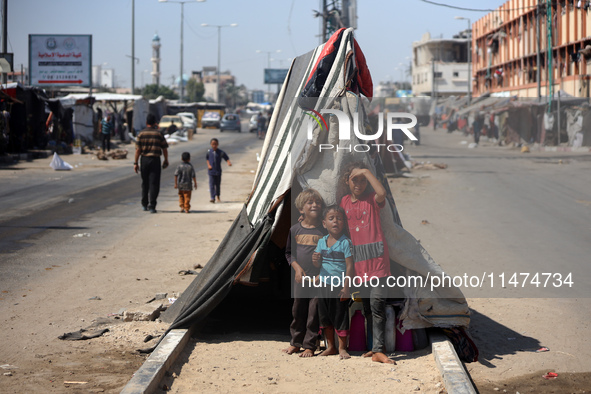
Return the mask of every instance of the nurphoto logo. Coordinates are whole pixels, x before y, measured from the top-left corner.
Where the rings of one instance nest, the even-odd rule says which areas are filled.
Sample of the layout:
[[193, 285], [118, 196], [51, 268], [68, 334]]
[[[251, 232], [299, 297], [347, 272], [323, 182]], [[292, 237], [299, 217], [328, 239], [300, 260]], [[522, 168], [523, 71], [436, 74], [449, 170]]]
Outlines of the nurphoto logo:
[[[326, 143], [319, 144], [319, 152], [329, 150], [355, 152], [368, 152], [374, 147], [379, 153], [383, 148], [390, 152], [401, 152], [403, 149], [403, 145], [394, 143], [389, 144], [376, 142], [383, 136], [384, 128], [384, 115], [381, 111], [378, 115], [378, 126], [375, 134], [365, 134], [360, 131], [359, 120], [359, 113], [353, 113], [353, 127], [351, 127], [351, 121], [345, 112], [335, 109], [323, 109], [319, 112], [308, 108], [305, 114], [310, 117], [307, 127], [307, 138], [312, 141], [314, 125], [317, 124], [322, 131], [328, 131], [328, 124], [323, 115], [328, 114], [336, 116], [338, 123], [338, 137], [339, 141], [346, 140], [351, 140], [351, 129], [356, 138], [361, 141], [367, 141], [367, 143], [355, 144], [347, 146], [343, 146]], [[417, 120], [416, 116], [410, 113], [398, 112], [388, 112], [385, 117], [386, 119], [386, 140], [394, 142], [393, 135], [394, 130], [400, 130], [412, 141], [417, 141], [417, 138], [408, 130], [417, 124]], [[399, 123], [405, 119], [410, 119], [410, 123]], [[372, 141], [375, 143], [368, 143]]]

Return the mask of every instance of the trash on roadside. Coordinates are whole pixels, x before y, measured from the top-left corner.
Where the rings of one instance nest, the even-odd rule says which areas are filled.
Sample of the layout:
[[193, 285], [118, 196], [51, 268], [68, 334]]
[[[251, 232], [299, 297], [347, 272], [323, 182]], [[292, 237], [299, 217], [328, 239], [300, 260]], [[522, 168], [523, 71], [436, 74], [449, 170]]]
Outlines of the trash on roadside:
[[427, 220], [423, 220], [422, 219], [421, 224], [426, 225], [431, 223]]
[[172, 304], [178, 299], [176, 298], [168, 298], [169, 303]]
[[550, 351], [550, 349], [546, 347], [542, 347], [535, 349], [536, 348], [524, 349], [520, 349], [520, 351], [529, 352], [533, 352], [537, 353], [546, 352]]
[[100, 160], [108, 160], [108, 158], [106, 154], [104, 152], [100, 151], [98, 153], [97, 151], [96, 157]]
[[554, 379], [558, 377], [558, 374], [553, 372], [549, 372], [544, 375], [541, 376], [544, 378], [549, 380]]
[[50, 163], [50, 167], [57, 171], [58, 170], [69, 170], [73, 169], [73, 166], [68, 163], [63, 161], [55, 151], [51, 162]]
[[182, 270], [177, 273], [180, 275], [197, 275], [198, 273], [197, 271], [191, 270]]
[[82, 237], [89, 237], [92, 235], [89, 233], [79, 233], [81, 234], [77, 234], [72, 237], [76, 237], [74, 238]]
[[68, 201], [68, 203], [71, 203], [69, 204], [74, 203], [75, 200], [72, 198], [71, 197]]
[[88, 299], [89, 300], [102, 300], [102, 298], [98, 296], [95, 296]]
[[192, 268], [197, 269], [201, 269], [204, 267], [200, 264], [197, 264]]
[[148, 342], [156, 337], [152, 336], [154, 335], [149, 334], [144, 338], [143, 342], [145, 343]]
[[85, 340], [94, 338], [102, 336], [105, 333], [109, 331], [109, 329], [95, 330], [90, 330], [82, 329], [75, 332], [65, 333], [62, 335], [58, 336], [58, 339], [65, 340]]
[[127, 158], [128, 150], [118, 149], [114, 151], [107, 154], [107, 156], [111, 157], [112, 159], [119, 160], [125, 159]]

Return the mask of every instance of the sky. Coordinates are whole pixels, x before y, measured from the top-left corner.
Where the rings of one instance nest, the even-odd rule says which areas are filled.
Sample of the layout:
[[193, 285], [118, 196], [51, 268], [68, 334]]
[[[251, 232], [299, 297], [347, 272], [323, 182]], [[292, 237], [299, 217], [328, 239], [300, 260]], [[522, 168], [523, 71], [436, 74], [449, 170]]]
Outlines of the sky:
[[[184, 51], [183, 72], [188, 75], [205, 67], [217, 65], [218, 28], [202, 27], [203, 23], [214, 25], [238, 24], [238, 26], [221, 28], [221, 71], [229, 70], [236, 78], [236, 83], [250, 89], [267, 89], [263, 81], [263, 70], [270, 63], [271, 68], [288, 68], [292, 59], [319, 46], [320, 19], [314, 17], [314, 11], [320, 8], [321, 0], [207, 0], [203, 2], [189, 1], [184, 4]], [[118, 86], [131, 87], [132, 19], [132, 0], [8, 0], [8, 52], [14, 53], [14, 66], [16, 70], [28, 65], [28, 34], [91, 34], [93, 46], [92, 63], [114, 70]], [[411, 80], [405, 73], [412, 55], [412, 41], [419, 41], [427, 31], [433, 37], [449, 38], [467, 28], [467, 21], [453, 19], [457, 16], [469, 18], [473, 23], [488, 12], [468, 11], [439, 6], [419, 0], [357, 0], [357, 28], [355, 36], [365, 56], [374, 82]], [[171, 85], [174, 77], [178, 77], [180, 69], [181, 4], [170, 1], [166, 3], [155, 0], [135, 0], [135, 55], [139, 60], [135, 68], [135, 86], [139, 87], [152, 82], [151, 71], [152, 39], [157, 32], [161, 41], [161, 84]], [[503, 4], [503, 0], [432, 0], [457, 7], [485, 9], [494, 9]]]

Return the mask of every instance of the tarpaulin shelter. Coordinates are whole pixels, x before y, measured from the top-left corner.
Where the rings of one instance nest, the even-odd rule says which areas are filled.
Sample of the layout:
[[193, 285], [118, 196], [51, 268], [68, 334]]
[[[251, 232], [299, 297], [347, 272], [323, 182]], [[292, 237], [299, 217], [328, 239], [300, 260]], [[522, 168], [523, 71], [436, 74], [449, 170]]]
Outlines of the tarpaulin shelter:
[[16, 153], [21, 152], [25, 152], [30, 149], [41, 149], [45, 147], [49, 139], [46, 133], [46, 129], [45, 124], [47, 116], [46, 111], [46, 104], [47, 98], [44, 91], [35, 87], [25, 87], [19, 83], [13, 83], [1, 86], [4, 93], [13, 99], [9, 108], [3, 108], [10, 111], [9, 119], [5, 118], [9, 122], [8, 133], [6, 136], [5, 147], [6, 151]]
[[[282, 255], [289, 229], [293, 222], [291, 197], [295, 197], [303, 188], [312, 187], [319, 191], [327, 204], [337, 203], [346, 191], [344, 183], [339, 181], [342, 169], [350, 161], [364, 160], [381, 179], [379, 158], [367, 152], [349, 154], [342, 151], [320, 154], [316, 148], [320, 144], [334, 139], [339, 127], [331, 116], [327, 133], [315, 125], [312, 139], [308, 139], [308, 119], [301, 105], [302, 99], [316, 98], [315, 111], [335, 105], [352, 120], [355, 112], [364, 120], [367, 113], [358, 95], [372, 93], [371, 78], [362, 52], [354, 38], [352, 29], [341, 29], [325, 44], [294, 60], [285, 80], [269, 125], [250, 196], [216, 251], [200, 273], [176, 301], [160, 318], [172, 324], [168, 329], [187, 328], [201, 321], [232, 292], [267, 287], [269, 298], [289, 295], [290, 284], [289, 269]], [[469, 311], [466, 301], [459, 290], [453, 289], [439, 293], [428, 288], [410, 287], [404, 290], [406, 299], [402, 317], [404, 328], [469, 326]], [[405, 274], [414, 273], [423, 276], [441, 274], [442, 270], [414, 237], [403, 228], [389, 188], [385, 182], [389, 197], [381, 215], [382, 225], [388, 244], [393, 271]], [[351, 140], [335, 140], [343, 148], [358, 141], [352, 135]], [[253, 301], [251, 308], [261, 308], [260, 304]]]
[[113, 103], [122, 102], [127, 102], [132, 103], [133, 109], [132, 121], [130, 127], [135, 134], [146, 127], [146, 119], [149, 112], [149, 102], [140, 95], [108, 93], [97, 93], [90, 96], [87, 94], [71, 94], [59, 99], [64, 107], [74, 107], [74, 132], [76, 136], [92, 141], [94, 129], [94, 114], [92, 110], [92, 105], [97, 102]]

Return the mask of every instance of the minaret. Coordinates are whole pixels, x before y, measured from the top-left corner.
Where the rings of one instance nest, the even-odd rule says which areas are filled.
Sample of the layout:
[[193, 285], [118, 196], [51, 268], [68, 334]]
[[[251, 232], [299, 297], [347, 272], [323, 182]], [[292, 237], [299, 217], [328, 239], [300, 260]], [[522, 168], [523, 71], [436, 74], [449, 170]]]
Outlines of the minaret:
[[152, 45], [153, 50], [151, 60], [152, 64], [152, 73], [151, 71], [152, 79], [152, 84], [155, 84], [159, 86], [160, 82], [160, 49], [161, 45], [160, 43], [160, 39], [157, 33], [153, 36]]

